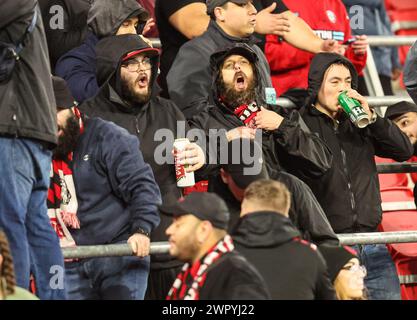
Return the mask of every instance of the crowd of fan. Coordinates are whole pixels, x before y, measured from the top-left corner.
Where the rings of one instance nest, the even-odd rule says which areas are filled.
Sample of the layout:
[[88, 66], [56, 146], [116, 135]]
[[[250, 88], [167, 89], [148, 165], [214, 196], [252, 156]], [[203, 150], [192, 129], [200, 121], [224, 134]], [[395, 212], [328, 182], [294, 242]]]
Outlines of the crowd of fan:
[[[376, 232], [383, 214], [374, 156], [403, 161], [412, 158], [417, 137], [417, 105], [403, 101], [389, 108], [384, 118], [368, 105], [362, 72], [367, 60], [368, 35], [392, 33], [382, 0], [363, 1], [337, 0], [161, 0], [151, 1], [121, 0], [14, 0], [0, 4], [0, 67], [0, 299], [166, 299], [171, 300], [196, 299], [311, 299], [330, 300], [401, 299], [397, 270], [385, 245], [340, 246], [337, 233]], [[89, 245], [121, 244], [128, 242], [132, 248], [133, 256], [64, 260], [61, 248]], [[392, 95], [391, 80], [397, 79], [401, 69], [396, 50], [385, 48], [372, 49], [385, 94]], [[370, 122], [364, 129], [353, 125], [337, 100], [342, 92], [360, 103]], [[405, 68], [405, 82], [412, 97], [417, 100], [417, 46], [412, 47]], [[349, 7], [360, 4], [366, 15], [363, 29], [351, 29]], [[177, 185], [178, 164], [195, 175], [195, 186], [182, 188]], [[169, 253], [150, 254], [150, 242], [169, 241]], [[178, 154], [172, 151], [174, 139], [189, 138], [190, 142]], [[295, 108], [283, 108], [276, 104], [277, 95], [293, 100]], [[160, 36], [162, 50], [153, 47], [149, 37]]]

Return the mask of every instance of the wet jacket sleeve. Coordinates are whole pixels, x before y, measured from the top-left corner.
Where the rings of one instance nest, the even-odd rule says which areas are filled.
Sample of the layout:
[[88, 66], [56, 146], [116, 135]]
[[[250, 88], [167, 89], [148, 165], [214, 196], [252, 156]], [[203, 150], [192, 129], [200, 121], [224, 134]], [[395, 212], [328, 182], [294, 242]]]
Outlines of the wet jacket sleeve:
[[386, 158], [390, 158], [400, 162], [408, 160], [413, 155], [414, 149], [408, 137], [390, 120], [378, 116], [376, 122], [368, 126], [368, 132], [372, 138], [375, 150], [375, 155]]
[[278, 129], [273, 132], [274, 138], [277, 144], [278, 151], [277, 155], [284, 154], [279, 160], [284, 164], [284, 167], [292, 169], [289, 171], [300, 177], [316, 178], [321, 176], [331, 167], [332, 161], [332, 155], [330, 150], [324, 142], [317, 136], [310, 132], [300, 115], [297, 111], [292, 111], [289, 115], [284, 117], [284, 120]]
[[194, 47], [185, 45], [180, 50], [167, 76], [167, 81], [170, 99], [171, 98], [184, 114], [187, 119], [191, 118], [195, 115], [205, 110], [208, 106], [209, 96], [211, 85], [211, 76], [208, 64], [207, 57], [202, 56], [200, 52]]
[[329, 278], [327, 270], [327, 266], [323, 257], [319, 252], [319, 257], [317, 275], [316, 281], [315, 296], [315, 300], [337, 300], [335, 291], [333, 286]]
[[149, 164], [145, 163], [144, 159], [139, 147], [139, 140], [134, 136], [121, 131], [108, 130], [104, 135], [102, 145], [101, 160], [102, 164], [106, 169], [108, 175], [108, 179], [114, 193], [125, 203], [130, 206], [131, 216], [131, 233], [134, 234], [140, 227], [149, 233], [159, 224], [160, 220], [157, 206], [161, 204], [161, 197], [158, 185], [156, 184], [153, 173]]
[[82, 45], [70, 51], [61, 57], [57, 62], [55, 71], [56, 75], [65, 79], [71, 92], [76, 100], [80, 103], [96, 95], [99, 90], [96, 77], [96, 55], [93, 47], [92, 48], [84, 42]]

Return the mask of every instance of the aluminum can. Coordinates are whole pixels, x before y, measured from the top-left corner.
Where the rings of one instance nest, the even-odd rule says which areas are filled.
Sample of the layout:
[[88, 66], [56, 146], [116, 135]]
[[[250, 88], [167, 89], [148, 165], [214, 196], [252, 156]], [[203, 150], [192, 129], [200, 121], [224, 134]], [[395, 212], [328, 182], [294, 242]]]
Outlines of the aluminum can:
[[174, 154], [175, 166], [177, 186], [182, 188], [194, 186], [195, 184], [194, 172], [186, 172], [185, 168], [186, 169], [189, 165], [183, 165], [179, 163], [178, 159], [177, 154], [183, 151], [188, 144], [190, 143], [189, 139], [185, 138], [181, 138], [183, 139], [176, 139], [174, 142]]
[[362, 107], [359, 101], [355, 99], [351, 98], [347, 96], [346, 92], [344, 92], [339, 95], [338, 100], [343, 109], [349, 117], [350, 121], [358, 128], [365, 128], [370, 122], [369, 116]]

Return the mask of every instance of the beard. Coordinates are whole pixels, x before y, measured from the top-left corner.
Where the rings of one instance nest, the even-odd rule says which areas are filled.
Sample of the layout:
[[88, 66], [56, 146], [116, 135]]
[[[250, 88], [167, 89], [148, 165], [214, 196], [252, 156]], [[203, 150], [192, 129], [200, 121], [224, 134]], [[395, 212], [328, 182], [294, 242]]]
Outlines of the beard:
[[59, 127], [64, 133], [58, 138], [58, 146], [54, 149], [53, 154], [54, 159], [64, 160], [68, 159], [68, 155], [74, 150], [78, 141], [80, 134], [80, 127], [79, 122], [77, 118], [74, 114], [70, 114], [72, 115], [67, 119], [65, 128]]
[[257, 81], [255, 73], [253, 79], [250, 80], [246, 78], [248, 82], [248, 87], [243, 91], [237, 91], [234, 87], [234, 83], [230, 84], [226, 84], [223, 79], [222, 75], [219, 76], [216, 83], [218, 89], [219, 95], [226, 106], [233, 110], [238, 107], [242, 105], [246, 105], [251, 103], [255, 101], [257, 96], [256, 91]]
[[149, 82], [146, 94], [143, 94], [136, 92], [136, 88], [135, 88], [140, 77], [139, 75], [136, 80], [132, 83], [127, 79], [122, 77], [121, 82], [121, 91], [122, 99], [128, 102], [129, 104], [134, 105], [142, 105], [146, 103], [150, 100], [151, 94], [151, 82], [149, 78]]

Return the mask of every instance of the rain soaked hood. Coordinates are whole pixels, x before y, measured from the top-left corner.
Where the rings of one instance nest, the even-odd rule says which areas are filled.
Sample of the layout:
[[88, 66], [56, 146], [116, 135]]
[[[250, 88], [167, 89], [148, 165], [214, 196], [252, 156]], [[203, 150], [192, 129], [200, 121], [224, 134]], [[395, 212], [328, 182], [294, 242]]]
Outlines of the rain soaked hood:
[[311, 62], [308, 77], [308, 91], [307, 106], [315, 103], [322, 83], [326, 72], [329, 67], [333, 64], [338, 63], [342, 63], [347, 66], [350, 71], [352, 79], [352, 89], [356, 90], [358, 86], [358, 75], [353, 64], [347, 59], [345, 57], [335, 53], [320, 53], [316, 54]]
[[139, 17], [139, 24], [144, 24], [149, 17], [149, 13], [135, 0], [95, 0], [89, 11], [87, 22], [89, 27], [99, 39], [116, 34], [119, 28], [126, 19], [134, 17]]
[[150, 79], [152, 92], [155, 92], [156, 80], [159, 68], [159, 50], [151, 47], [137, 35], [120, 35], [107, 37], [98, 42], [96, 46], [97, 66], [96, 73], [99, 86], [110, 85], [120, 94], [120, 90], [121, 86], [120, 81], [120, 71], [122, 59], [128, 54], [134, 52], [138, 54], [146, 52], [151, 59], [152, 66]]

